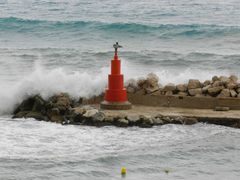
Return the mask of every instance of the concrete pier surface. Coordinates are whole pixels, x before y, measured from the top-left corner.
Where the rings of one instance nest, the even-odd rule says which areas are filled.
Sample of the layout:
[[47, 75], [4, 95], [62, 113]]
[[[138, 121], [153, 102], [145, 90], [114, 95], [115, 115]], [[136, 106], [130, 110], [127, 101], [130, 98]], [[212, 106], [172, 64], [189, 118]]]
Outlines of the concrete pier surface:
[[238, 128], [240, 128], [240, 110], [218, 111], [217, 111], [210, 109], [196, 109], [182, 108], [168, 107], [146, 106], [138, 105], [134, 105], [132, 109], [128, 110], [103, 110], [104, 114], [107, 116], [114, 116], [112, 117], [121, 116], [140, 116], [142, 115], [148, 117], [156, 117], [160, 115], [164, 117], [177, 118], [181, 117], [184, 119], [188, 118], [192, 118], [197, 120], [197, 122], [202, 122], [212, 124], [228, 126]]
[[[219, 111], [215, 111], [210, 109], [192, 109], [186, 108], [160, 107], [137, 105], [133, 105], [132, 109], [128, 110], [102, 110], [105, 114], [110, 116], [125, 115], [138, 115], [155, 116], [159, 114], [163, 115], [164, 116], [181, 116], [185, 117], [208, 118], [212, 118], [239, 119], [240, 121], [240, 110]], [[97, 104], [96, 107], [100, 107]]]

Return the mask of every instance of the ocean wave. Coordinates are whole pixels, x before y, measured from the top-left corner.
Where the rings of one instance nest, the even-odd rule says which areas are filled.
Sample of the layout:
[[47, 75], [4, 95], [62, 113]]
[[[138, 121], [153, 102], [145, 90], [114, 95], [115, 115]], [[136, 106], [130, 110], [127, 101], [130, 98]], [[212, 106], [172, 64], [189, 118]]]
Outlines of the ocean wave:
[[14, 31], [18, 33], [39, 32], [41, 33], [42, 30], [47, 31], [63, 31], [63, 33], [68, 31], [75, 32], [86, 30], [88, 32], [93, 31], [97, 32], [97, 31], [109, 33], [109, 32], [116, 33], [122, 33], [147, 34], [154, 34], [159, 37], [159, 36], [164, 38], [172, 36], [173, 37], [194, 37], [194, 36], [198, 37], [207, 36], [205, 37], [228, 35], [240, 34], [240, 27], [238, 26], [209, 25], [205, 24], [165, 24], [155, 25], [132, 23], [123, 23], [119, 22], [109, 23], [94, 21], [50, 21], [44, 20], [24, 19], [13, 17], [8, 17], [6, 18], [0, 18], [0, 31]]

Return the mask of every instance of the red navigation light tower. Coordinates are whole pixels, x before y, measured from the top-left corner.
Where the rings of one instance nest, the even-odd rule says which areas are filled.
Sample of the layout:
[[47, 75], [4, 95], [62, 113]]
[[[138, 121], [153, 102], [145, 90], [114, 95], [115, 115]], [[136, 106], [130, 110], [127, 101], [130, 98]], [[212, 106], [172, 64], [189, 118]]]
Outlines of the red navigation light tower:
[[121, 62], [119, 58], [118, 60], [118, 48], [119, 48], [123, 47], [119, 45], [117, 41], [113, 46], [115, 50], [114, 58], [111, 62], [111, 74], [108, 75], [108, 87], [106, 90], [104, 100], [101, 104], [101, 108], [104, 109], [113, 109], [122, 110], [131, 109], [131, 103], [128, 102], [126, 89], [124, 87], [124, 78], [122, 73], [121, 75]]

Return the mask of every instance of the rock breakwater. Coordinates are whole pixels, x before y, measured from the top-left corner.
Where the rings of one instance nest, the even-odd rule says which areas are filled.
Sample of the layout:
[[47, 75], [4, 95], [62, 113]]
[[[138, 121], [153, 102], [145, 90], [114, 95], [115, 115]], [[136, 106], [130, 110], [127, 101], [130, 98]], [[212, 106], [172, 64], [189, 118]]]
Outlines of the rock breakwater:
[[40, 120], [52, 122], [61, 123], [64, 125], [69, 124], [80, 125], [103, 126], [112, 125], [120, 127], [136, 126], [143, 127], [151, 127], [154, 125], [160, 125], [172, 123], [175, 124], [188, 124], [186, 125], [194, 124], [198, 122], [196, 118], [179, 117], [169, 116], [164, 116], [160, 114], [152, 116], [141, 114], [140, 115], [134, 114], [124, 115], [120, 113], [117, 115], [109, 115], [103, 110], [99, 110], [98, 106], [81, 105], [79, 101], [75, 101], [70, 98], [68, 94], [64, 93], [59, 94], [51, 97], [48, 100], [44, 100], [41, 96], [37, 95], [29, 98], [25, 100], [18, 106], [14, 112], [13, 118], [35, 118], [36, 120]]
[[176, 85], [171, 83], [167, 84], [168, 85], [162, 86], [159, 82], [159, 77], [151, 72], [146, 78], [141, 78], [137, 80], [132, 79], [128, 81], [126, 85], [127, 91], [129, 93], [144, 95], [161, 95], [172, 96], [170, 95], [179, 96], [204, 97], [208, 97], [229, 98], [240, 98], [240, 83], [237, 76], [233, 75], [229, 76], [230, 77], [224, 76], [213, 76], [211, 80], [207, 80], [201, 83], [198, 79], [191, 79], [186, 83]]

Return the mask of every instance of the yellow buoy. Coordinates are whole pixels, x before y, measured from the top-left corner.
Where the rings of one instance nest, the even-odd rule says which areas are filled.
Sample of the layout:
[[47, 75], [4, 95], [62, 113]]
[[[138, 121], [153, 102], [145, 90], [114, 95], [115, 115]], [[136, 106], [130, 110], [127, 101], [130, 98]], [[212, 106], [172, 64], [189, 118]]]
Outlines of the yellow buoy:
[[126, 169], [127, 168], [123, 167], [121, 169], [121, 174], [124, 175], [126, 174]]

